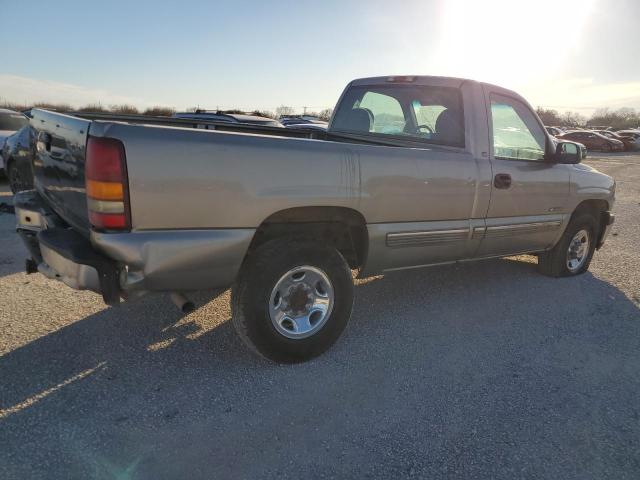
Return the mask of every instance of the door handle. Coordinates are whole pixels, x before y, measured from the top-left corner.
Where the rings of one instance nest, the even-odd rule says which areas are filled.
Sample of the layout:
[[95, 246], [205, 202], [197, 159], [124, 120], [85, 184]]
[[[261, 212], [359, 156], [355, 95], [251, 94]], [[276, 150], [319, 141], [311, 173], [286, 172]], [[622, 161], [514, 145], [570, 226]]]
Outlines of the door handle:
[[512, 175], [503, 173], [499, 173], [495, 175], [494, 180], [494, 186], [499, 189], [506, 189], [510, 188], [512, 181], [511, 176]]

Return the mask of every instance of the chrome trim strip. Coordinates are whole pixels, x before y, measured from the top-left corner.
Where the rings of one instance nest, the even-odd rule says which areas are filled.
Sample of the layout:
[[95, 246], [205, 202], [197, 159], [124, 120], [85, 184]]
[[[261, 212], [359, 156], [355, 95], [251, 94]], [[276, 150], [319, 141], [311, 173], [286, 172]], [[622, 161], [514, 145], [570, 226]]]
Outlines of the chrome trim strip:
[[431, 245], [445, 244], [453, 242], [458, 242], [467, 240], [469, 233], [469, 229], [455, 229], [451, 230], [443, 230], [423, 231], [407, 232], [389, 233], [386, 237], [386, 242], [387, 246], [392, 247]]
[[505, 237], [530, 233], [537, 233], [551, 231], [558, 229], [562, 223], [561, 221], [550, 221], [546, 222], [539, 222], [519, 224], [492, 226], [486, 227], [486, 238], [492, 238]]
[[478, 238], [483, 237], [486, 231], [486, 227], [482, 226], [480, 227], [475, 227], [473, 230], [472, 238]]
[[532, 234], [551, 231], [558, 229], [562, 223], [560, 220], [552, 221], [490, 226], [486, 227], [482, 226], [471, 229], [458, 229], [404, 232], [388, 233], [386, 237], [386, 245], [389, 247], [399, 247], [433, 245], [440, 245], [463, 241], [467, 241], [470, 231], [472, 239], [485, 238], [498, 238], [526, 234]]

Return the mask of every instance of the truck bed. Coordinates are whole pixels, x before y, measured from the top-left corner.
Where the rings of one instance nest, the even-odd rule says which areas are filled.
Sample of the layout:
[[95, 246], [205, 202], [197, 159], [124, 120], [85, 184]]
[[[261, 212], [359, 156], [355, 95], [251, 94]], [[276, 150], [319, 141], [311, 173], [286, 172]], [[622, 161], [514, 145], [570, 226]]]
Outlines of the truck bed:
[[[200, 133], [233, 134], [245, 136], [275, 137], [297, 139], [317, 139], [326, 138], [326, 133], [319, 131], [240, 124], [201, 120], [101, 113], [72, 112], [68, 115], [39, 109], [34, 109], [31, 125], [37, 132], [37, 158], [34, 162], [33, 168], [36, 188], [54, 211], [75, 228], [88, 235], [89, 227], [84, 186], [84, 174], [85, 148], [88, 135], [96, 131], [102, 132], [107, 131], [113, 126], [162, 129], [161, 137], [166, 137], [166, 129], [174, 129], [178, 132], [188, 130], [196, 130]], [[179, 167], [184, 164], [184, 151], [180, 156], [174, 157]]]

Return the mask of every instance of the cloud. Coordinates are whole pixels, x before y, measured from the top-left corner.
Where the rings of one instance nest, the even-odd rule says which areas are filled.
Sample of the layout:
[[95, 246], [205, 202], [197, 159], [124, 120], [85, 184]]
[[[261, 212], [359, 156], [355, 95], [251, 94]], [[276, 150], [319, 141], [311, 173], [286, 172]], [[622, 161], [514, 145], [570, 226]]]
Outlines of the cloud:
[[92, 88], [71, 84], [53, 81], [43, 80], [8, 74], [0, 74], [0, 100], [26, 104], [32, 104], [38, 102], [65, 103], [77, 108], [84, 105], [98, 103], [106, 106], [116, 104], [131, 104], [141, 108], [150, 107], [151, 103], [142, 98], [119, 95], [107, 90]]

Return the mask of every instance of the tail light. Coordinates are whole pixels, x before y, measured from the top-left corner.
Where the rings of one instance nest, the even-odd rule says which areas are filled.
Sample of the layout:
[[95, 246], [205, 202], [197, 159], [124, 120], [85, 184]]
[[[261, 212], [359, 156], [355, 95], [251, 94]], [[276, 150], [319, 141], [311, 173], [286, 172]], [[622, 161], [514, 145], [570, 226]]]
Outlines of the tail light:
[[111, 138], [89, 137], [86, 150], [85, 179], [89, 220], [93, 228], [97, 230], [131, 230], [131, 225], [128, 188], [128, 179], [124, 146], [120, 141]]

